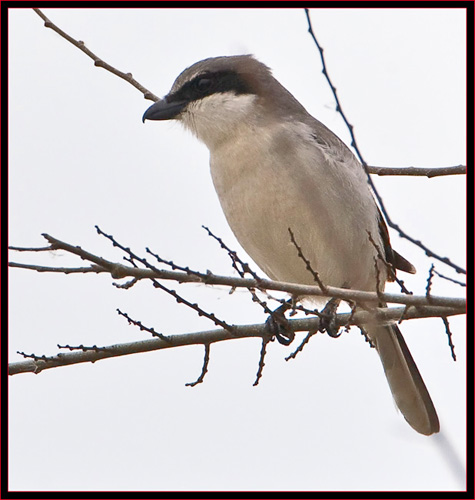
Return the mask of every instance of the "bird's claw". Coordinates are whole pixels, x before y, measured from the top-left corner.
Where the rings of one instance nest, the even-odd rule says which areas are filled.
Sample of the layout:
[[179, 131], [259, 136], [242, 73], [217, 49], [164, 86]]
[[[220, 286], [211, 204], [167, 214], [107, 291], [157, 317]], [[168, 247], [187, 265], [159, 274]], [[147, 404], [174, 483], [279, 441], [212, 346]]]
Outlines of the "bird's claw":
[[340, 299], [332, 298], [325, 306], [321, 312], [322, 316], [320, 318], [320, 325], [319, 332], [326, 332], [329, 336], [333, 338], [337, 338], [341, 335], [340, 328], [336, 322], [336, 312], [340, 303]]
[[284, 308], [280, 307], [271, 313], [266, 321], [266, 328], [268, 333], [271, 337], [275, 337], [281, 345], [289, 345], [295, 339], [295, 334], [290, 327], [289, 322], [285, 316], [285, 311], [288, 307]]

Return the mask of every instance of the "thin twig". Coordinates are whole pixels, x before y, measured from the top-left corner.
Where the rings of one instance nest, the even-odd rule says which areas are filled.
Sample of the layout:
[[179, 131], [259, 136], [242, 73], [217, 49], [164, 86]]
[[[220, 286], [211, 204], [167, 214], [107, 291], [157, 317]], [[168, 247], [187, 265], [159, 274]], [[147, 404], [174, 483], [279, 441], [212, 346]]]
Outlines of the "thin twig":
[[156, 337], [168, 342], [169, 341], [169, 337], [161, 333], [155, 331], [153, 328], [144, 326], [141, 321], [138, 321], [131, 318], [128, 314], [123, 312], [119, 309], [117, 309], [117, 313], [128, 321], [129, 324], [136, 326], [142, 331], [146, 331], [150, 333], [152, 337]]
[[147, 253], [148, 253], [154, 257], [160, 263], [162, 263], [168, 266], [173, 270], [176, 271], [176, 270], [184, 272], [188, 274], [198, 276], [202, 276], [202, 273], [192, 270], [187, 266], [181, 266], [172, 261], [164, 259], [157, 254], [152, 251], [147, 247], [145, 249]]
[[452, 333], [450, 329], [449, 321], [448, 321], [447, 317], [443, 316], [442, 317], [448, 339], [448, 344], [450, 348], [452, 357], [454, 361], [456, 361], [455, 348], [452, 339]]
[[40, 361], [44, 362], [48, 362], [53, 361], [55, 357], [54, 356], [38, 355], [32, 354], [28, 354], [22, 351], [17, 351], [17, 355], [18, 354], [25, 358], [29, 358], [33, 360], [35, 363]]
[[[228, 254], [231, 259], [233, 268], [236, 270], [241, 277], [244, 277], [246, 273], [250, 274], [252, 277], [258, 281], [261, 279], [257, 273], [246, 263], [238, 256], [237, 252], [229, 248], [220, 237], [216, 236], [207, 226], [202, 225], [202, 228], [206, 230], [209, 236], [216, 240], [220, 245], [221, 248], [227, 251]], [[241, 265], [241, 269], [237, 268], [237, 264]]]
[[307, 270], [311, 273], [314, 280], [318, 285], [321, 289], [323, 293], [327, 293], [328, 289], [327, 288], [322, 281], [317, 271], [314, 270], [309, 260], [305, 256], [301, 248], [297, 242], [291, 228], [288, 229], [292, 243], [297, 250], [298, 256], [305, 264]]
[[[376, 250], [379, 261], [381, 261], [386, 268], [391, 281], [396, 282], [399, 286], [402, 292], [409, 295], [413, 295], [413, 292], [409, 291], [404, 285], [404, 281], [399, 279], [397, 276], [394, 266], [387, 262], [385, 258], [382, 254], [379, 247], [373, 239], [370, 231], [367, 231], [368, 236], [369, 240], [375, 249]], [[375, 263], [376, 271], [376, 277], [379, 281], [379, 268], [376, 261]], [[376, 289], [381, 291], [384, 287], [379, 288], [379, 282]]]
[[[208, 235], [217, 241], [222, 249], [226, 250], [232, 262], [232, 266], [238, 273], [241, 278], [245, 278], [246, 273], [250, 274], [253, 278], [259, 282], [261, 279], [253, 269], [239, 257], [236, 251], [230, 249], [221, 238], [213, 234], [209, 228], [203, 225], [201, 226], [207, 231]], [[266, 314], [272, 315], [272, 310], [267, 306], [267, 302], [262, 300], [256, 293], [254, 287], [248, 289], [252, 297], [252, 301], [260, 305]]]
[[429, 270], [428, 278], [427, 279], [426, 292], [426, 296], [429, 300], [431, 294], [432, 280], [433, 280], [434, 272], [434, 264], [432, 264]]
[[271, 340], [268, 336], [262, 338], [262, 343], [261, 347], [259, 363], [255, 381], [252, 386], [257, 386], [259, 383], [260, 379], [262, 376], [263, 371], [265, 364], [264, 360], [265, 358], [267, 346]]
[[205, 376], [208, 371], [208, 368], [210, 356], [210, 346], [209, 342], [204, 344], [205, 351], [204, 355], [204, 359], [201, 373], [198, 379], [194, 382], [185, 384], [186, 386], [193, 387], [203, 382]]
[[462, 287], [466, 287], [466, 283], [456, 280], [450, 277], [448, 277], [440, 273], [436, 270], [434, 268], [434, 273], [441, 278], [445, 280], [449, 281]]
[[232, 333], [235, 327], [216, 317], [215, 313], [208, 313], [203, 309], [196, 303], [192, 303], [186, 299], [185, 299], [179, 294], [176, 291], [165, 286], [156, 280], [152, 280], [154, 287], [162, 290], [174, 297], [177, 303], [185, 305], [190, 308], [197, 312], [198, 316], [205, 317], [213, 322], [216, 326], [220, 326], [225, 329]]
[[86, 47], [83, 41], [76, 40], [62, 30], [48, 19], [41, 10], [37, 8], [32, 8], [44, 21], [45, 27], [50, 28], [83, 52], [93, 60], [95, 66], [100, 67], [110, 72], [123, 79], [135, 87], [143, 94], [145, 99], [156, 101], [154, 102], [161, 100], [136, 80], [133, 77], [131, 73], [125, 73], [115, 68], [104, 61]]
[[91, 351], [96, 352], [103, 352], [107, 351], [107, 347], [98, 347], [97, 345], [89, 346], [85, 346], [82, 344], [78, 346], [64, 345], [57, 344], [58, 349], [67, 349], [70, 351], [78, 351], [87, 352]]
[[295, 351], [285, 358], [286, 361], [289, 361], [291, 359], [295, 359], [298, 353], [300, 353], [311, 338], [313, 336], [320, 331], [319, 330], [319, 329], [315, 330], [312, 330], [308, 332], [306, 336], [303, 340], [299, 345]]

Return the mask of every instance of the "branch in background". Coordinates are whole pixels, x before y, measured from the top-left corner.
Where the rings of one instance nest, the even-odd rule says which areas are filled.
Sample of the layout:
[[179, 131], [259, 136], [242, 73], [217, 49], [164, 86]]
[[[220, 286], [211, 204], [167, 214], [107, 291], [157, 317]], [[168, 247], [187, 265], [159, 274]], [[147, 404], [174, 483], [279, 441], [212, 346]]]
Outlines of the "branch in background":
[[143, 94], [145, 99], [155, 101], [159, 101], [160, 99], [134, 79], [131, 73], [126, 73], [122, 72], [105, 62], [86, 47], [83, 41], [76, 40], [59, 28], [46, 17], [40, 9], [35, 8], [33, 9], [44, 21], [45, 27], [50, 28], [83, 52], [93, 60], [95, 66], [100, 67], [110, 72], [123, 79], [135, 87]]
[[[25, 355], [34, 358], [27, 361], [10, 363], [9, 368], [9, 375], [21, 373], [38, 373], [46, 369], [62, 366], [87, 362], [93, 362], [113, 357], [189, 345], [205, 345], [228, 340], [255, 337], [266, 338], [268, 331], [265, 324], [255, 324], [234, 326], [232, 334], [224, 328], [200, 332], [167, 336], [167, 340], [156, 338], [134, 342], [101, 347], [86, 348], [82, 345], [81, 350], [68, 353], [60, 353], [54, 356], [45, 356]], [[378, 308], [370, 312], [361, 310], [356, 312], [335, 314], [335, 322], [338, 326], [353, 325], [361, 326], [369, 322], [374, 324], [375, 316], [381, 323], [398, 322], [404, 313], [404, 319], [436, 317], [447, 317], [461, 314], [465, 314], [465, 309], [435, 306], [418, 307]], [[319, 330], [320, 318], [289, 319], [289, 324], [294, 332]]]
[[442, 167], [393, 167], [371, 166], [367, 166], [367, 173], [383, 176], [424, 176], [430, 178], [441, 176], [466, 174], [466, 165], [456, 165], [458, 166]]
[[322, 71], [330, 87], [336, 102], [336, 109], [342, 117], [349, 131], [351, 138], [351, 145], [355, 151], [368, 176], [368, 182], [375, 195], [386, 220], [388, 225], [399, 233], [401, 237], [407, 239], [420, 248], [423, 249], [427, 256], [432, 257], [440, 261], [453, 268], [458, 274], [466, 274], [465, 270], [459, 266], [451, 262], [449, 258], [440, 256], [432, 251], [420, 241], [410, 236], [391, 220], [383, 202], [382, 198], [379, 194], [369, 174], [368, 166], [366, 162], [363, 158], [357, 144], [355, 135], [353, 129], [355, 128], [349, 122], [344, 113], [339, 99], [337, 93], [336, 88], [332, 83], [328, 73], [323, 53], [324, 51], [318, 42], [314, 33], [309, 13], [309, 9], [305, 7], [305, 12], [308, 24], [308, 30], [319, 51], [323, 68]]
[[[210, 272], [205, 273], [168, 271], [155, 268], [147, 269], [127, 266], [109, 261], [84, 250], [80, 247], [69, 244], [44, 233], [43, 235], [51, 244], [50, 250], [63, 250], [96, 264], [89, 272], [108, 272], [114, 280], [130, 277], [140, 279], [155, 279], [172, 280], [182, 283], [194, 283], [201, 282], [208, 285], [222, 285], [234, 288], [253, 288], [286, 292], [294, 296], [319, 296], [339, 298], [346, 301], [361, 302], [371, 304], [378, 304], [382, 300], [388, 303], [394, 303], [418, 306], [431, 305], [439, 305], [445, 307], [451, 307], [465, 310], [466, 302], [464, 298], [432, 296], [428, 298], [423, 296], [368, 292], [327, 286], [325, 294], [317, 285], [304, 285], [263, 279], [259, 280], [215, 275]], [[58, 268], [9, 262], [9, 267], [19, 267], [38, 271], [40, 267], [42, 272], [69, 272], [63, 268]], [[79, 268], [71, 268], [75, 271]]]

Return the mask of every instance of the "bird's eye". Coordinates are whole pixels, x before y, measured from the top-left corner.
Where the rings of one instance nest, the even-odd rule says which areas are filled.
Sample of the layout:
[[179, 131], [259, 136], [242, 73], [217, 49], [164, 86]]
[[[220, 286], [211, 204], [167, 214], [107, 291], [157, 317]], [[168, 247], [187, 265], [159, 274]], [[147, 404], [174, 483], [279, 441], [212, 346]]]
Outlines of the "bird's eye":
[[198, 91], [203, 93], [207, 91], [211, 88], [213, 81], [209, 78], [201, 78], [195, 81], [195, 87]]

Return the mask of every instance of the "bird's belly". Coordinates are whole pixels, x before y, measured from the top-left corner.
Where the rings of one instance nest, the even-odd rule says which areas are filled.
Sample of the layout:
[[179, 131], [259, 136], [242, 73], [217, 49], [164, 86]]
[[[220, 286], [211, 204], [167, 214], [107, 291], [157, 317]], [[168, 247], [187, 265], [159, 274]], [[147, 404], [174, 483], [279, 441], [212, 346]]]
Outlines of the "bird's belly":
[[[304, 256], [326, 285], [375, 291], [377, 285], [373, 257], [375, 252], [368, 240], [367, 233], [362, 234], [355, 229], [354, 199], [342, 199], [340, 195], [322, 186], [304, 186], [291, 177], [285, 178], [272, 172], [241, 172], [235, 176], [224, 175], [221, 168], [213, 168], [213, 161], [211, 169], [216, 190], [229, 225], [243, 248], [255, 262], [271, 279], [306, 284], [315, 284], [315, 280], [291, 239], [290, 228]], [[336, 211], [330, 209], [335, 203], [341, 208]]]

